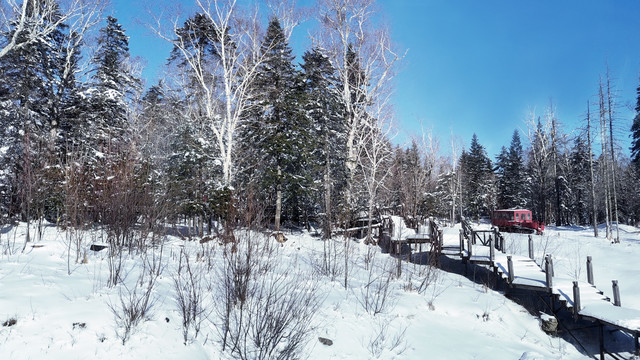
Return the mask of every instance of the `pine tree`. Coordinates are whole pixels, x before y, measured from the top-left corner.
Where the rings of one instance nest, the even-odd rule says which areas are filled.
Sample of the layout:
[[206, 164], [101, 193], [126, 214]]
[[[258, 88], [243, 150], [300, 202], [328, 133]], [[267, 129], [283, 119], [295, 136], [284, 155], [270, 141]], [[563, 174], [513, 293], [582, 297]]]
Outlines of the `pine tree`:
[[141, 82], [134, 74], [129, 52], [129, 41], [124, 30], [114, 17], [108, 16], [104, 27], [100, 30], [97, 49], [91, 61], [95, 68], [91, 81], [85, 95], [88, 99], [89, 103], [85, 113], [84, 136], [81, 142], [81, 151], [85, 159], [84, 176], [91, 181], [86, 188], [88, 194], [94, 193], [102, 195], [87, 198], [93, 219], [108, 225], [113, 233], [113, 241], [122, 247], [126, 235], [136, 220], [135, 215], [142, 200], [141, 184], [145, 181], [139, 178], [140, 172], [140, 155], [132, 146], [131, 124], [134, 98], [140, 90]]
[[[0, 109], [3, 132], [4, 149], [1, 161], [3, 170], [2, 188], [4, 209], [9, 213], [14, 213], [18, 203], [28, 206], [30, 210], [22, 211], [22, 219], [47, 217], [50, 221], [55, 221], [61, 212], [62, 192], [62, 168], [65, 158], [66, 133], [59, 130], [75, 116], [73, 110], [77, 105], [74, 101], [78, 96], [75, 77], [79, 55], [79, 45], [76, 35], [69, 32], [68, 26], [60, 22], [62, 15], [54, 8], [46, 22], [35, 22], [27, 20], [25, 28], [18, 34], [14, 30], [1, 35], [6, 38], [16, 36], [18, 41], [27, 45], [14, 48], [0, 60]], [[47, 35], [34, 39], [21, 39], [31, 33], [52, 24], [57, 24]], [[39, 5], [30, 2], [29, 6]]]
[[122, 145], [126, 140], [127, 133], [129, 129], [128, 124], [127, 110], [129, 105], [129, 97], [135, 93], [141, 86], [141, 81], [134, 75], [130, 66], [129, 41], [124, 30], [114, 17], [108, 16], [106, 26], [100, 30], [100, 35], [98, 41], [98, 48], [93, 59], [96, 69], [93, 79], [94, 83], [94, 88], [90, 90], [91, 100], [92, 126], [98, 141], [98, 146]]
[[531, 205], [534, 218], [547, 222], [547, 205], [548, 195], [551, 191], [549, 188], [550, 184], [549, 177], [549, 162], [550, 144], [549, 136], [539, 118], [535, 124], [535, 129], [531, 141], [531, 148], [529, 153], [528, 172], [531, 177]]
[[247, 124], [244, 135], [244, 143], [251, 146], [250, 161], [254, 164], [253, 175], [261, 181], [259, 185], [267, 194], [273, 194], [274, 206], [275, 230], [279, 231], [283, 212], [293, 221], [300, 221], [305, 211], [305, 203], [312, 188], [308, 164], [310, 149], [315, 147], [310, 128], [309, 118], [304, 111], [304, 89], [299, 72], [293, 65], [293, 55], [278, 19], [274, 18], [270, 22], [264, 39], [261, 46], [261, 52], [265, 59], [256, 80], [256, 90], [257, 111]]
[[492, 167], [491, 160], [487, 157], [486, 152], [483, 146], [479, 144], [476, 134], [473, 134], [469, 152], [463, 152], [460, 159], [460, 163], [463, 174], [463, 197], [465, 213], [470, 216], [476, 218], [489, 215], [491, 210], [494, 206], [495, 196]]
[[508, 150], [503, 147], [497, 159], [497, 172], [498, 176], [497, 183], [498, 191], [497, 200], [499, 208], [522, 208], [526, 206], [527, 200], [527, 194], [529, 187], [529, 183], [523, 158], [523, 151], [519, 134], [516, 129], [513, 134], [510, 146]]
[[591, 185], [590, 165], [589, 153], [586, 142], [581, 135], [575, 139], [570, 161], [570, 168], [569, 185], [571, 197], [569, 201], [570, 217], [569, 222], [581, 225], [586, 225], [590, 223], [591, 205], [590, 197]]
[[334, 221], [333, 212], [333, 207], [338, 202], [345, 187], [346, 175], [345, 159], [347, 129], [344, 112], [344, 106], [341, 101], [340, 84], [335, 70], [321, 50], [314, 48], [303, 55], [304, 62], [301, 66], [303, 71], [303, 77], [305, 84], [306, 101], [305, 109], [312, 122], [311, 130], [313, 138], [316, 139], [317, 145], [312, 151], [312, 159], [315, 169], [314, 179], [322, 183], [323, 197], [322, 201], [325, 218], [323, 228], [324, 236], [331, 238], [331, 225]]

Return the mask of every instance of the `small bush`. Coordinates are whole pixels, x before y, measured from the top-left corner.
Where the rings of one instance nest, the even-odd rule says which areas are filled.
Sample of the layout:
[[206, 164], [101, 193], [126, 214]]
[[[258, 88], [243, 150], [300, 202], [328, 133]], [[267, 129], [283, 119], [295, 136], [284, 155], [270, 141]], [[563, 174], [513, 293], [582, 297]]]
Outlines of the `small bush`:
[[142, 292], [134, 287], [132, 291], [123, 284], [119, 291], [118, 302], [109, 304], [110, 309], [114, 315], [116, 323], [118, 327], [117, 334], [121, 340], [123, 345], [127, 342], [130, 337], [132, 332], [139, 323], [149, 318], [156, 299], [152, 298], [152, 293], [155, 283], [151, 282]]

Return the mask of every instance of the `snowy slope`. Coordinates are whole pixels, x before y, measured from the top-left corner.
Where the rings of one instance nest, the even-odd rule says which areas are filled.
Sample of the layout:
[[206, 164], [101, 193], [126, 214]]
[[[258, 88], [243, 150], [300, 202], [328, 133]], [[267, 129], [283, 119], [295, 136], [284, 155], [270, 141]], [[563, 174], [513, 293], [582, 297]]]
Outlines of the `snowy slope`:
[[[289, 240], [275, 251], [279, 263], [292, 266], [314, 279], [323, 303], [311, 321], [318, 326], [309, 336], [305, 353], [311, 359], [413, 359], [436, 358], [459, 359], [580, 359], [585, 357], [572, 345], [559, 338], [551, 337], [540, 331], [539, 320], [501, 294], [462, 276], [403, 262], [401, 276], [397, 279], [397, 261], [377, 248], [349, 241], [348, 288], [344, 288], [343, 275], [318, 277], [314, 270], [322, 260], [324, 243], [309, 233], [286, 234]], [[16, 318], [16, 325], [0, 327], [0, 358], [15, 359], [45, 358], [52, 359], [122, 358], [133, 359], [172, 359], [176, 358], [207, 359], [229, 358], [221, 349], [214, 323], [205, 320], [200, 334], [183, 345], [182, 330], [175, 300], [172, 276], [182, 248], [194, 254], [202, 250], [205, 245], [169, 237], [164, 250], [165, 267], [154, 291], [155, 304], [149, 320], [138, 325], [128, 342], [122, 345], [110, 305], [117, 304], [122, 286], [107, 287], [108, 263], [105, 252], [89, 252], [86, 264], [71, 264], [71, 274], [68, 274], [65, 232], [49, 226], [37, 247], [27, 246], [25, 253], [20, 253], [25, 226], [15, 228], [3, 230], [0, 239], [4, 252], [0, 258], [0, 322]], [[620, 281], [623, 305], [637, 306], [639, 288], [632, 286], [639, 275], [632, 265], [640, 248], [640, 235], [633, 228], [626, 228], [622, 244], [612, 245], [602, 239], [590, 239], [588, 229], [549, 229], [544, 237], [536, 238], [540, 245], [556, 251], [556, 268], [571, 272], [575, 270], [573, 257], [577, 253], [593, 256], [597, 284], [610, 284], [608, 277], [615, 276]], [[375, 315], [365, 309], [367, 289], [383, 286], [388, 278], [386, 302]], [[138, 255], [126, 256], [125, 267], [129, 273], [124, 283], [130, 288], [136, 286], [142, 263]], [[215, 264], [222, 261], [222, 246], [211, 241], [208, 262]], [[526, 251], [526, 237], [508, 235], [508, 246]], [[446, 241], [456, 241], [458, 229], [445, 229]], [[327, 346], [320, 343], [318, 337], [332, 339], [333, 345]], [[335, 250], [343, 249], [343, 242], [334, 240]], [[14, 240], [14, 254], [7, 254], [7, 249]], [[420, 289], [420, 283], [428, 276], [427, 286]], [[618, 258], [616, 267], [609, 261], [614, 255]]]

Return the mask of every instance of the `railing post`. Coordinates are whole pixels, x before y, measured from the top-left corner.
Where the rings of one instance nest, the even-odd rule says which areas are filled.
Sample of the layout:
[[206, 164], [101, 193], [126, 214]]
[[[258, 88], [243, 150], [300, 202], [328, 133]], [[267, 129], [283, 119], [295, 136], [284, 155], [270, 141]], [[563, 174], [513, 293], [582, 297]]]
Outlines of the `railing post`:
[[528, 236], [528, 248], [529, 258], [533, 260], [534, 259], [533, 242], [532, 236], [530, 233]]
[[545, 258], [545, 267], [546, 279], [547, 287], [551, 292], [552, 286], [553, 288], [552, 273], [552, 266], [550, 262], [550, 258], [548, 254]]
[[474, 230], [472, 230], [471, 233], [472, 244], [475, 245], [476, 243], [476, 239], [475, 241], [476, 234]]
[[469, 238], [468, 241], [468, 252], [470, 258], [472, 255], [472, 247], [473, 243], [472, 238]]
[[553, 259], [553, 258], [551, 254], [548, 254], [548, 256], [550, 264], [550, 268], [551, 276], [555, 276], [554, 270]]
[[513, 283], [515, 276], [514, 277], [513, 263], [512, 256], [508, 255], [510, 256], [507, 256], [508, 266], [508, 273], [509, 271], [508, 278], [510, 283]]
[[495, 254], [494, 241], [490, 234], [489, 236], [489, 240], [490, 254], [490, 259], [492, 262], [495, 258]]
[[621, 305], [620, 294], [619, 290], [618, 281], [616, 280], [612, 280], [612, 287], [614, 298], [614, 305], [620, 307]]
[[462, 229], [460, 229], [459, 237], [460, 247], [460, 253], [461, 257], [462, 257], [464, 249], [464, 233]]
[[592, 258], [591, 256], [587, 256], [587, 279], [589, 284], [594, 285], [593, 273]]
[[578, 281], [573, 281], [573, 291], [574, 309], [575, 309], [574, 314], [577, 318], [578, 313], [581, 309], [580, 289], [579, 288]]

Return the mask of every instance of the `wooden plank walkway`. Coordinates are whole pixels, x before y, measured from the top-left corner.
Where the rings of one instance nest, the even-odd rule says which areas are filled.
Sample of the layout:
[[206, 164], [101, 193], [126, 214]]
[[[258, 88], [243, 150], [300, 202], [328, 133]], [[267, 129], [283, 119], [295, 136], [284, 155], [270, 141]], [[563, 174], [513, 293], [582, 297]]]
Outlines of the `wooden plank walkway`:
[[[495, 248], [493, 241], [489, 241], [487, 246], [473, 243], [477, 236], [473, 230], [467, 229], [460, 234], [460, 256], [465, 262], [488, 266], [512, 287], [551, 294], [576, 316], [599, 323], [600, 327], [601, 357], [603, 360], [605, 351], [603, 343], [602, 326], [606, 325], [631, 334], [635, 337], [635, 352], [640, 355], [640, 310], [626, 308], [614, 305], [609, 297], [590, 283], [553, 276], [553, 264], [550, 256], [545, 262], [544, 269], [533, 260], [524, 256], [506, 254]], [[545, 269], [549, 269], [549, 277]]]

